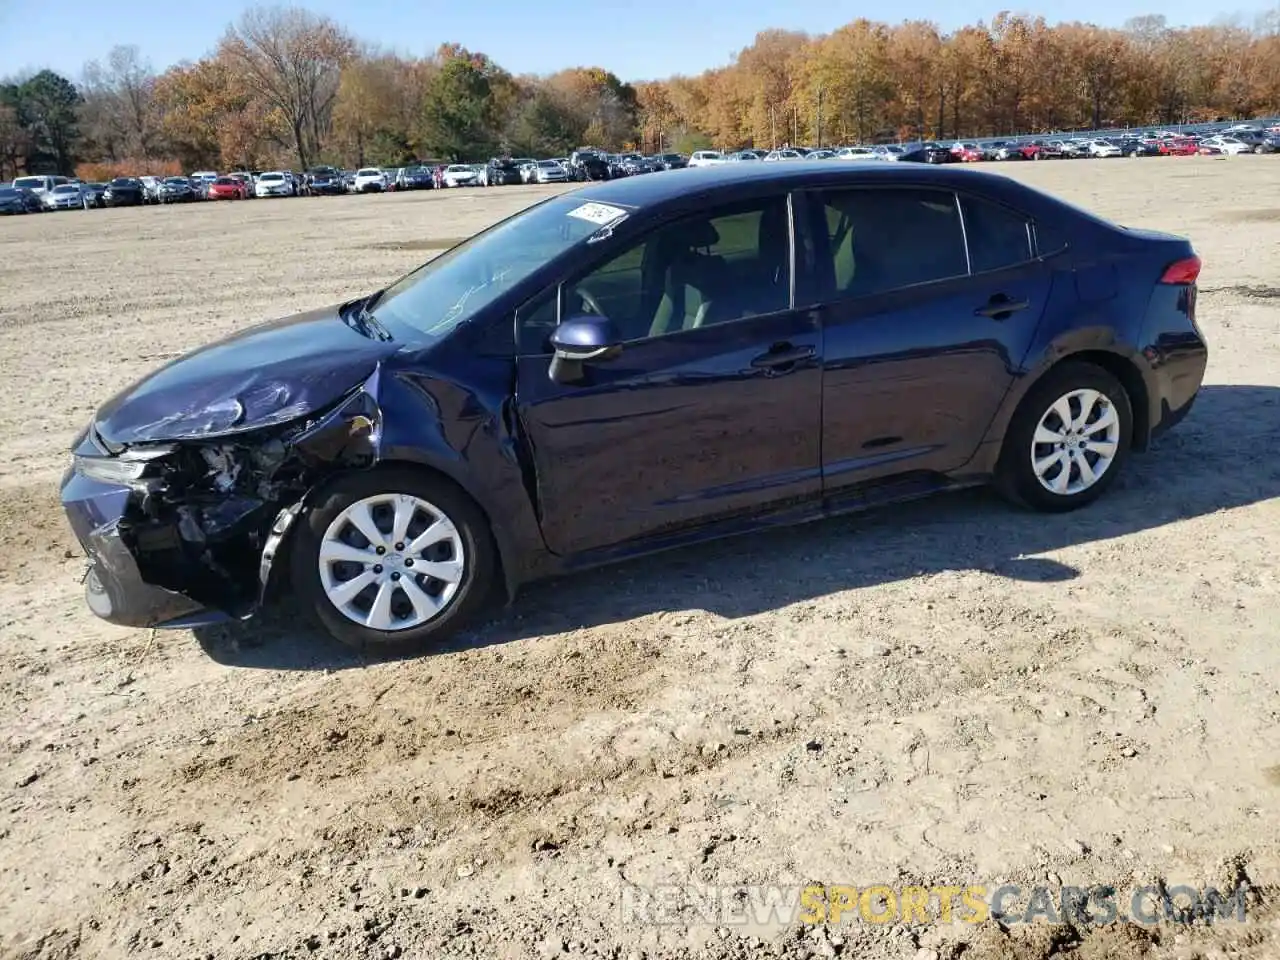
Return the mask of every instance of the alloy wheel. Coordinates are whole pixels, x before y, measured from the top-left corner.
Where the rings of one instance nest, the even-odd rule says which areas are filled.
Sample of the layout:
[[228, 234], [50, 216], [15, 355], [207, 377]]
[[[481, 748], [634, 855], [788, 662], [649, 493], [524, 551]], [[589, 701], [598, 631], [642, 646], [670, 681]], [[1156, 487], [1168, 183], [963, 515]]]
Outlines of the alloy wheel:
[[442, 613], [453, 602], [463, 578], [467, 563], [461, 534], [453, 521], [439, 507], [417, 496], [386, 492], [355, 501], [340, 512], [325, 530], [318, 552], [319, 575], [326, 597], [338, 611], [354, 623], [379, 631], [400, 631], [418, 627]]
[[1120, 419], [1111, 400], [1101, 392], [1088, 388], [1072, 390], [1056, 400], [1040, 418], [1034, 433], [1030, 455], [1033, 472], [1041, 485], [1050, 492], [1062, 496], [1073, 496], [1093, 487], [1111, 466], [1119, 449]]

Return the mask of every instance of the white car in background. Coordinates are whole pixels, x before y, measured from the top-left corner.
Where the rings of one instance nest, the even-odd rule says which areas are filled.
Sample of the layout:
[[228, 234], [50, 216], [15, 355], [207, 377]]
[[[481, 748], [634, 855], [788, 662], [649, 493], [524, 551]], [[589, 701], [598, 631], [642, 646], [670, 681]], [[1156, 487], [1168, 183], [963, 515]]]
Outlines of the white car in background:
[[479, 183], [479, 174], [474, 167], [463, 164], [451, 164], [444, 170], [443, 181], [445, 187], [473, 186]]
[[1231, 136], [1219, 135], [1202, 140], [1200, 146], [1213, 148], [1220, 153], [1232, 156], [1252, 152], [1253, 147], [1248, 143]]
[[25, 189], [42, 198], [44, 194], [53, 190], [56, 186], [67, 183], [67, 178], [41, 175], [30, 175], [15, 178], [10, 185], [16, 189]]
[[836, 151], [835, 158], [844, 160], [851, 159], [879, 159], [873, 149], [869, 147], [853, 146], [855, 147], [844, 147]]
[[357, 170], [351, 188], [353, 193], [382, 192], [386, 186], [386, 178], [382, 168], [366, 167]]
[[1106, 140], [1096, 139], [1089, 142], [1088, 147], [1088, 153], [1090, 157], [1098, 158], [1113, 157], [1118, 157], [1122, 156], [1123, 152], [1119, 146]]
[[261, 174], [257, 179], [254, 189], [255, 196], [261, 198], [287, 196], [293, 196], [293, 183], [282, 171], [269, 171]]
[[874, 157], [881, 160], [892, 161], [899, 161], [905, 152], [903, 147], [893, 144], [887, 145], [880, 145], [873, 148], [872, 152]]
[[804, 159], [804, 154], [792, 149], [781, 149], [771, 151], [762, 159], [766, 162], [775, 162], [799, 160]]
[[534, 166], [532, 183], [556, 183], [567, 182], [569, 178], [567, 170], [557, 160], [540, 160]]
[[689, 168], [716, 166], [726, 162], [724, 155], [718, 151], [710, 150], [700, 150], [693, 153], [688, 162]]
[[162, 178], [148, 175], [137, 178], [143, 185], [144, 189], [144, 203], [159, 203], [162, 182]]

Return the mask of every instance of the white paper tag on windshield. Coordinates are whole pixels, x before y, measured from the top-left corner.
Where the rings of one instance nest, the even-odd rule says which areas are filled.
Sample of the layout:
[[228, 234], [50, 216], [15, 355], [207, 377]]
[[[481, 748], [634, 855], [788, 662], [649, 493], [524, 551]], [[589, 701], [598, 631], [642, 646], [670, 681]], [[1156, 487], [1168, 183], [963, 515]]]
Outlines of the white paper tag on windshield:
[[601, 225], [611, 223], [626, 215], [627, 211], [621, 208], [597, 202], [588, 202], [570, 211], [566, 215]]

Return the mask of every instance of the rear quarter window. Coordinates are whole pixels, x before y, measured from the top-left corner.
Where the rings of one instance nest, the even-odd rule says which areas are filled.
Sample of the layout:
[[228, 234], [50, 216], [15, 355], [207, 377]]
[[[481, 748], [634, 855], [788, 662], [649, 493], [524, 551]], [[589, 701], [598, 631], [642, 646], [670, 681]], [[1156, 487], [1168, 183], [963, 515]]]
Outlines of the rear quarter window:
[[1018, 265], [1033, 259], [1030, 222], [1024, 215], [989, 200], [970, 196], [962, 196], [960, 202], [964, 221], [972, 272], [981, 273]]

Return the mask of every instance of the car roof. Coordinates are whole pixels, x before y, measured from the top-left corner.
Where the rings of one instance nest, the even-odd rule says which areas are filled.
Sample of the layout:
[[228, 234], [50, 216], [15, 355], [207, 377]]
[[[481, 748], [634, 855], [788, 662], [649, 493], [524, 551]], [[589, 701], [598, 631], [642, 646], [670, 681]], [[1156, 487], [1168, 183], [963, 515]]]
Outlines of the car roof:
[[832, 159], [818, 165], [764, 164], [733, 164], [706, 169], [699, 168], [665, 171], [660, 176], [624, 178], [593, 184], [574, 192], [586, 199], [640, 208], [675, 200], [687, 195], [722, 192], [732, 194], [736, 188], [748, 188], [760, 185], [774, 185], [781, 190], [826, 186], [922, 183], [953, 188], [967, 185], [989, 193], [1023, 196], [1028, 190], [1006, 176], [974, 170], [970, 165], [904, 164]]

